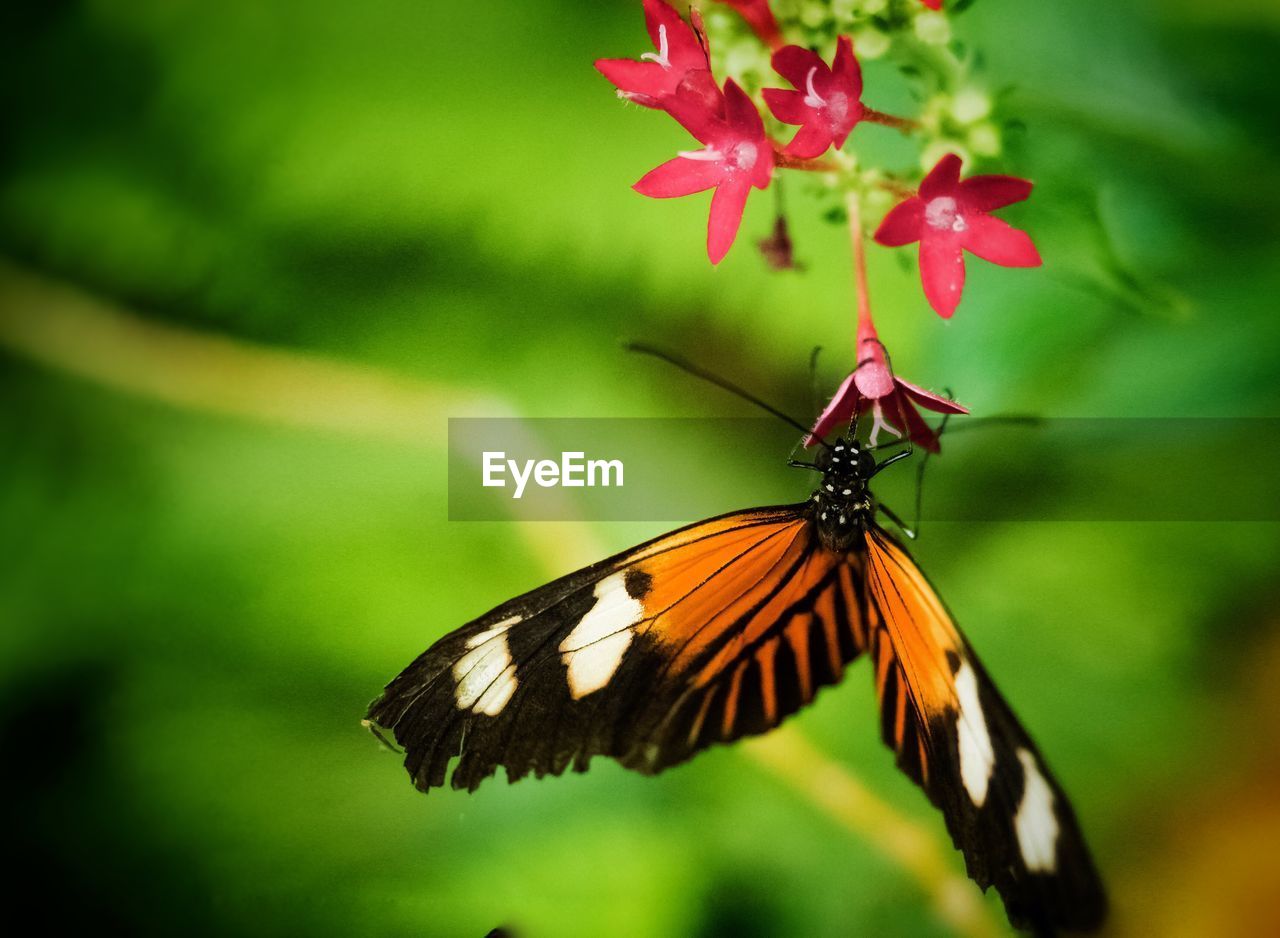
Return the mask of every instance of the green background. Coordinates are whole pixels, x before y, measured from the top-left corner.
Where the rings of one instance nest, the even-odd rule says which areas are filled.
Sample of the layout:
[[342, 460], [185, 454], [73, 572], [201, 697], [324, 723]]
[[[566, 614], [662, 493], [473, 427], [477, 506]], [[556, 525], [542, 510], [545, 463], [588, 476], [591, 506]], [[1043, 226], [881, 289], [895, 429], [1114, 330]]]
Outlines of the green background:
[[[669, 119], [618, 102], [590, 61], [646, 50], [638, 3], [629, 2], [53, 2], [6, 5], [0, 19], [4, 141], [0, 154], [0, 572], [0, 829], [19, 864], [1, 886], [55, 929], [119, 927], [136, 933], [478, 935], [501, 923], [524, 935], [947, 935], [914, 879], [732, 747], [652, 780], [600, 761], [586, 775], [422, 796], [358, 724], [367, 702], [397, 670], [442, 633], [576, 563], [658, 532], [654, 524], [448, 523], [444, 421], [462, 415], [586, 417], [742, 415], [746, 406], [618, 348], [636, 336], [677, 349], [802, 415], [812, 412], [805, 361], [814, 343], [828, 347], [823, 380], [833, 385], [850, 363], [852, 322], [846, 235], [796, 190], [792, 222], [804, 273], [770, 274], [750, 245], [770, 227], [770, 196], [755, 194], [737, 247], [717, 270], [703, 253], [706, 197], [645, 201], [627, 187], [690, 141]], [[1003, 116], [1019, 118], [998, 168], [1037, 180], [1033, 199], [1003, 214], [1033, 234], [1047, 262], [1042, 271], [1008, 271], [973, 261], [964, 304], [949, 323], [927, 310], [907, 252], [872, 248], [870, 278], [879, 329], [907, 380], [950, 389], [978, 415], [1278, 417], [1279, 121], [1272, 86], [1280, 23], [1274, 3], [979, 1], [954, 24], [958, 37], [983, 49]], [[1116, 934], [1257, 934], [1280, 925], [1280, 704], [1273, 677], [1280, 664], [1280, 532], [1274, 524], [1006, 523], [927, 526], [915, 551], [1072, 794], [1113, 892]], [[941, 841], [943, 826], [882, 750], [866, 667], [780, 732], [798, 731]], [[689, 449], [688, 486], [721, 486], [743, 506], [801, 497], [806, 481], [783, 465], [785, 430], [774, 475], [763, 478], [722, 448]], [[867, 63], [867, 102], [911, 109], [902, 78], [887, 63]], [[975, 500], [1011, 497], [999, 468], [966, 461]], [[1077, 500], [1103, 481], [1063, 465], [1050, 483]]]

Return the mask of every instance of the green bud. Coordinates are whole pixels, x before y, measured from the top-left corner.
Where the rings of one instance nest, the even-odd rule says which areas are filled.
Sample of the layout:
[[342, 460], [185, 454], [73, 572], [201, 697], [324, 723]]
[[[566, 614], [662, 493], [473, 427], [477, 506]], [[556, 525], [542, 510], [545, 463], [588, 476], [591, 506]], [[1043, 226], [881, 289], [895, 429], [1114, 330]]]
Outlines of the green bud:
[[[858, 5], [856, 0], [832, 0], [831, 7], [831, 14], [838, 22], [848, 22], [853, 19]], [[865, 11], [865, 3], [863, 7]]]
[[858, 57], [863, 59], [872, 60], [880, 58], [890, 49], [891, 39], [888, 34], [873, 27], [867, 27], [858, 31], [854, 37], [855, 50]]
[[989, 96], [983, 91], [976, 88], [970, 87], [962, 89], [954, 95], [950, 105], [950, 112], [955, 121], [963, 125], [969, 125], [985, 118], [992, 112], [992, 102]]
[[951, 40], [951, 29], [949, 20], [944, 13], [926, 10], [915, 17], [914, 28], [916, 35], [922, 42], [932, 45], [943, 45]]
[[800, 21], [804, 26], [815, 29], [825, 25], [830, 15], [827, 4], [818, 0], [811, 0], [803, 5], [800, 11]]
[[971, 128], [968, 134], [967, 143], [974, 153], [989, 157], [999, 155], [1003, 146], [999, 130], [992, 122], [984, 121]]

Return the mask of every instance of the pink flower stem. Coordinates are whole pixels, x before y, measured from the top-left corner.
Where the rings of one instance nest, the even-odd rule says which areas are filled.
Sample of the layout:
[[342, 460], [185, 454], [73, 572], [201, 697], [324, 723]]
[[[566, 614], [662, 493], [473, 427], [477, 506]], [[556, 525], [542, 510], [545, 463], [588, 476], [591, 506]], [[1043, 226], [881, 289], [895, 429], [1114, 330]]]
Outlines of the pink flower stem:
[[878, 341], [871, 313], [866, 269], [865, 236], [861, 218], [859, 193], [850, 191], [846, 196], [846, 207], [849, 225], [853, 260], [857, 316], [857, 342], [860, 354], [862, 343], [867, 340]]
[[865, 120], [893, 128], [905, 133], [918, 129], [921, 124], [916, 120], [883, 113], [870, 108], [864, 108], [862, 118]]

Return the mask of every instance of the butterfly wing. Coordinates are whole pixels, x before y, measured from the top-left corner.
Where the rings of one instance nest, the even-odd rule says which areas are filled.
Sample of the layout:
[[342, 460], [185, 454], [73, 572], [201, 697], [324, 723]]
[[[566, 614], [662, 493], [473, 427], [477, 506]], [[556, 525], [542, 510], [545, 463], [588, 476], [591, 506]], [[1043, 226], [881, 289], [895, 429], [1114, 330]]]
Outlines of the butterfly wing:
[[1012, 924], [1050, 934], [1057, 928], [1080, 930], [1097, 928], [1105, 914], [1107, 900], [1070, 804], [1042, 758], [935, 593], [905, 550], [883, 530], [873, 528], [867, 535], [866, 568], [868, 588], [870, 645], [885, 742], [895, 750], [898, 766], [918, 784], [943, 813], [956, 847], [963, 852], [970, 877], [984, 889], [995, 884]]
[[391, 732], [406, 751], [405, 766], [420, 789], [444, 785], [449, 760], [459, 757], [450, 780], [453, 787], [473, 789], [503, 765], [510, 779], [585, 769], [591, 756], [605, 754], [638, 771], [652, 773], [685, 760], [708, 745], [766, 731], [811, 699], [819, 686], [834, 683], [865, 644], [861, 570], [823, 548], [799, 505], [738, 512], [686, 527], [569, 575], [504, 604], [439, 640], [390, 684], [368, 712], [371, 723]]

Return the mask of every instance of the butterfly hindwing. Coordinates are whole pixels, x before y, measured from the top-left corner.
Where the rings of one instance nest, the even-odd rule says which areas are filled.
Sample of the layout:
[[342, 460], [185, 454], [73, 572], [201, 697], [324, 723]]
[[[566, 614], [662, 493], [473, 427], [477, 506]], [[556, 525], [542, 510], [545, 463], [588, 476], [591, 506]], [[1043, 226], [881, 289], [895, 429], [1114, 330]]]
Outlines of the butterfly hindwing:
[[861, 604], [849, 601], [849, 584], [861, 581], [844, 560], [823, 549], [798, 505], [736, 513], [692, 525], [584, 569], [509, 602], [439, 640], [388, 686], [369, 711], [369, 721], [392, 732], [406, 752], [405, 764], [419, 789], [444, 785], [449, 762], [457, 755], [451, 785], [472, 789], [503, 765], [511, 779], [585, 769], [591, 755], [606, 754], [639, 771], [654, 772], [682, 761], [708, 745], [767, 730], [811, 699], [818, 687], [835, 682], [861, 647]]
[[1068, 800], [1039, 753], [934, 592], [905, 550], [880, 529], [867, 532], [867, 566], [870, 644], [885, 741], [895, 751], [898, 766], [919, 785], [942, 812], [957, 848], [963, 853], [969, 875], [984, 889], [994, 884], [1004, 900], [1011, 923], [1047, 934], [1058, 928], [1083, 930], [1097, 927], [1105, 914], [1106, 902], [1101, 883]]

